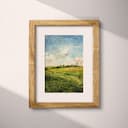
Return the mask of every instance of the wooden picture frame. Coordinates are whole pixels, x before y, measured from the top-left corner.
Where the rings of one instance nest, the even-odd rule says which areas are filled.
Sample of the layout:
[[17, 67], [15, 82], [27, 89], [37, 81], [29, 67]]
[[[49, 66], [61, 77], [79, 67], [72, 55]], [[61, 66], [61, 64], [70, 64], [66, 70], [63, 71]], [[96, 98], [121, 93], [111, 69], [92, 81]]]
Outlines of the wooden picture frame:
[[[99, 29], [99, 24], [100, 24], [98, 20], [31, 20], [29, 23], [29, 107], [32, 108], [74, 108], [99, 107], [99, 68]], [[93, 101], [91, 102], [38, 102], [36, 99], [37, 94], [36, 91], [36, 78], [37, 80], [36, 73], [36, 35], [36, 27], [38, 27], [39, 26], [46, 26], [44, 27], [51, 26], [56, 26], [61, 27], [65, 26], [69, 27], [74, 26], [72, 27], [83, 26], [91, 26], [93, 29], [93, 51], [93, 67], [92, 71], [93, 71], [92, 75], [93, 83]]]

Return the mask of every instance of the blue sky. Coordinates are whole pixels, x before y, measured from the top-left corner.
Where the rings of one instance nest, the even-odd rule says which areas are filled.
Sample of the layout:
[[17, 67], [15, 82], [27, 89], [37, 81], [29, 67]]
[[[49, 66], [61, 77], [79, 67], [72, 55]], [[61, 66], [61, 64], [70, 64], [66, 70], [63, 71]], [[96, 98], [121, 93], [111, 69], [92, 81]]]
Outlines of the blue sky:
[[70, 64], [78, 65], [82, 65], [83, 48], [83, 36], [81, 35], [46, 35], [45, 38], [45, 62], [46, 66], [51, 66], [64, 65], [62, 64], [67, 65], [72, 65]]

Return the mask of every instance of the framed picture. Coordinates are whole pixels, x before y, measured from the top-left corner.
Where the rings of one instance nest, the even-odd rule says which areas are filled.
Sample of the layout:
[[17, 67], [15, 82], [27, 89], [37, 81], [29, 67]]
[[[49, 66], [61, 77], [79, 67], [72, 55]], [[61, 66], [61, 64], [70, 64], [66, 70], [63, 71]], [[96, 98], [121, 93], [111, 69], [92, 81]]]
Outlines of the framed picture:
[[99, 21], [97, 20], [31, 20], [29, 24], [29, 107], [34, 108], [68, 108], [77, 107], [81, 108], [88, 107], [99, 107]]

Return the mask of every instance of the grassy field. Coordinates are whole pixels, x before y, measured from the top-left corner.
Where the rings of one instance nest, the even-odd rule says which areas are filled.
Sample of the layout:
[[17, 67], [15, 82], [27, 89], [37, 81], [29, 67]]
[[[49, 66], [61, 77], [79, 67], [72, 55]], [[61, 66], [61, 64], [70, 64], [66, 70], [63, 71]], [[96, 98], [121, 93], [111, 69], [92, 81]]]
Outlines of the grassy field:
[[77, 66], [58, 66], [56, 67], [46, 67], [45, 70], [45, 92], [83, 92], [83, 67]]

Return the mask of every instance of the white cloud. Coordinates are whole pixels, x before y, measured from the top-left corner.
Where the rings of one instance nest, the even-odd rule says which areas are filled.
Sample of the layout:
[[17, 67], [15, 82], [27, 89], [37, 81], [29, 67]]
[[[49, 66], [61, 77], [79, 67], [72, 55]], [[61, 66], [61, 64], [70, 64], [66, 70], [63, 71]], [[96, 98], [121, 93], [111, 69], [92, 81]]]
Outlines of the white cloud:
[[83, 65], [83, 61], [82, 57], [76, 57], [74, 60], [74, 61], [76, 65], [81, 65], [79, 66]]
[[82, 65], [83, 61], [82, 62], [82, 57], [80, 57], [72, 58], [70, 55], [70, 51], [71, 51], [73, 47], [68, 45], [69, 46], [60, 47], [54, 54], [48, 53], [46, 53], [45, 62], [46, 66], [51, 66], [66, 65]]

